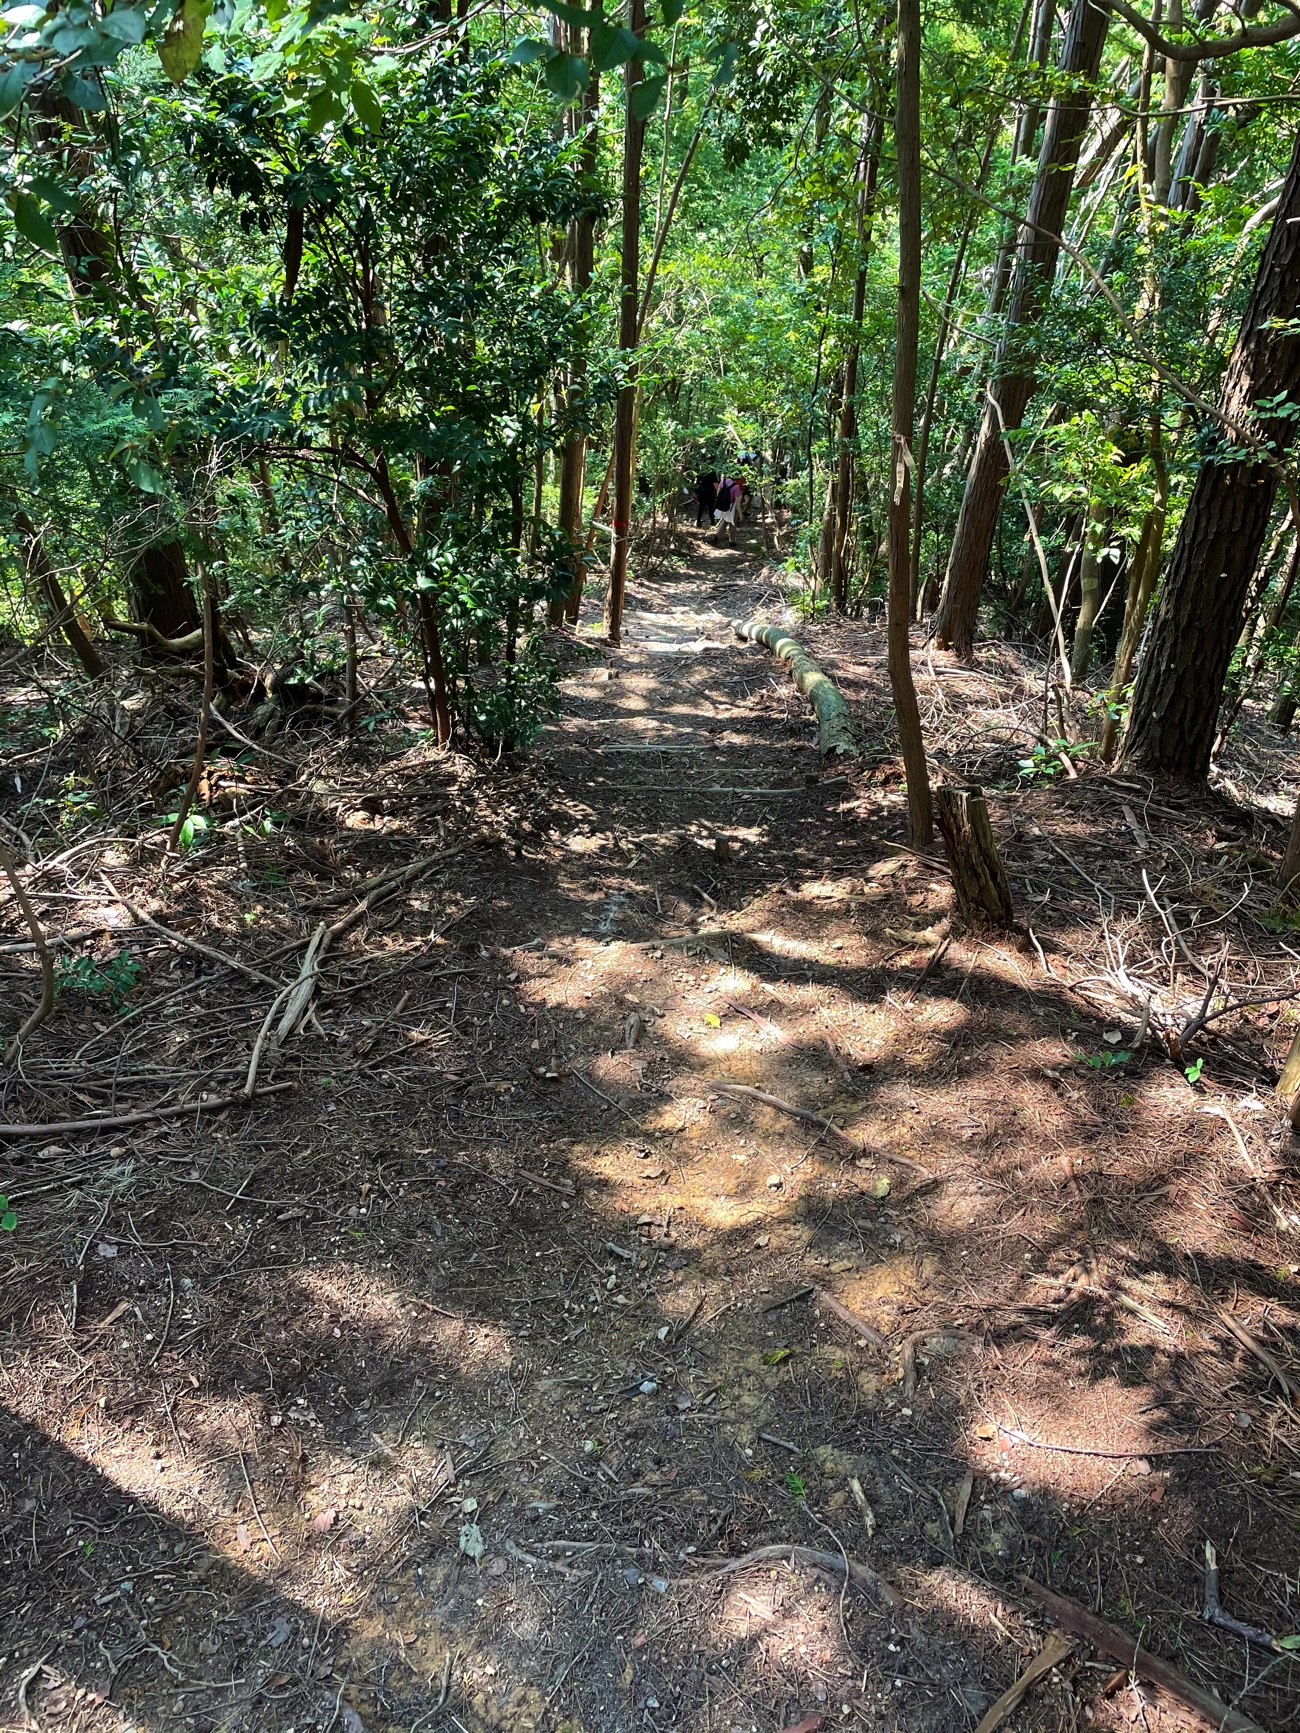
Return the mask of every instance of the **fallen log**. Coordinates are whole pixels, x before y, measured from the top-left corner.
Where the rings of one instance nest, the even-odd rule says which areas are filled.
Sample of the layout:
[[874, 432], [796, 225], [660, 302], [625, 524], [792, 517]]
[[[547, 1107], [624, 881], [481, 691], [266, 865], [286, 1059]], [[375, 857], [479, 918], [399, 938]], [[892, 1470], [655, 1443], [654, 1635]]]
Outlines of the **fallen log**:
[[1142, 1647], [1140, 1643], [1072, 1598], [1053, 1591], [1027, 1576], [1020, 1577], [1023, 1586], [1063, 1628], [1080, 1636], [1144, 1680], [1164, 1690], [1219, 1733], [1264, 1733], [1257, 1722], [1222, 1701], [1214, 1692], [1192, 1681], [1176, 1667]]
[[834, 683], [796, 640], [779, 627], [734, 619], [732, 625], [737, 639], [760, 644], [789, 665], [791, 677], [798, 691], [809, 700], [816, 715], [819, 727], [819, 747], [823, 756], [859, 757], [847, 701]]

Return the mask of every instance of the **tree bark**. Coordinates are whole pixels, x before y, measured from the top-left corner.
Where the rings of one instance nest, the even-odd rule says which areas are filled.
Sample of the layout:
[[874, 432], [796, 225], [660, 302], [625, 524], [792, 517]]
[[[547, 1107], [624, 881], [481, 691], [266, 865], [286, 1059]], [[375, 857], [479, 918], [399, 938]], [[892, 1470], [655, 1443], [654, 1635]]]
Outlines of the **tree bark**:
[[[634, 101], [643, 73], [641, 60], [630, 60], [625, 67], [625, 109], [622, 177], [622, 243], [620, 273], [619, 345], [623, 363], [623, 375], [617, 402], [614, 436], [614, 489], [613, 540], [609, 585], [605, 606], [605, 626], [610, 643], [620, 643], [630, 539], [634, 482], [637, 387], [636, 357], [638, 329], [642, 158], [646, 123], [635, 114]], [[645, 0], [628, 0], [628, 28], [640, 38], [645, 28]]]
[[935, 627], [936, 641], [965, 661], [972, 655], [977, 612], [1008, 472], [1003, 433], [1019, 429], [1036, 384], [1030, 351], [1033, 334], [1051, 291], [1075, 171], [1091, 107], [1090, 82], [1095, 79], [1107, 31], [1108, 14], [1100, 0], [1075, 0], [1062, 46], [1059, 71], [1073, 86], [1052, 102], [1045, 125], [1038, 166], [1018, 244], [1007, 316], [1007, 330], [994, 363], [993, 403], [986, 408], [971, 461]]
[[1008, 928], [1015, 922], [1010, 887], [991, 826], [984, 794], [977, 785], [966, 787], [941, 787], [937, 796], [937, 813], [959, 911], [969, 924]]
[[164, 542], [151, 544], [141, 549], [131, 562], [128, 578], [137, 617], [167, 639], [181, 638], [202, 628], [202, 621], [188, 576], [185, 552], [181, 542], [174, 537]]
[[1248, 448], [1240, 431], [1256, 401], [1300, 390], [1300, 339], [1284, 328], [1300, 314], [1300, 139], [1298, 135], [1278, 209], [1260, 259], [1253, 290], [1219, 392], [1219, 408], [1228, 429], [1229, 450], [1202, 463], [1192, 489], [1139, 669], [1123, 756], [1125, 763], [1151, 773], [1201, 778], [1207, 774], [1227, 667], [1241, 626], [1244, 604], [1269, 521], [1276, 485], [1275, 459], [1293, 442], [1294, 422], [1263, 417], [1255, 426], [1256, 444]]
[[808, 699], [817, 717], [819, 728], [819, 747], [823, 756], [859, 757], [847, 701], [833, 682], [797, 641], [778, 626], [762, 625], [755, 621], [732, 620], [732, 626], [737, 639], [760, 644], [789, 666], [792, 680], [799, 692]]
[[887, 616], [887, 660], [906, 777], [909, 843], [914, 849], [927, 850], [933, 841], [932, 801], [919, 710], [910, 661], [911, 579], [910, 537], [911, 529], [910, 477], [914, 431], [921, 288], [921, 128], [920, 79], [921, 27], [920, 0], [898, 0], [897, 25], [895, 137], [898, 184], [899, 272], [892, 402], [892, 455], [888, 521], [889, 566]]
[[48, 556], [42, 533], [37, 530], [25, 510], [19, 508], [15, 513], [15, 525], [26, 541], [25, 558], [28, 575], [52, 621], [63, 634], [86, 674], [92, 678], [100, 678], [104, 672], [103, 660], [83, 629], [74, 608], [67, 600]]

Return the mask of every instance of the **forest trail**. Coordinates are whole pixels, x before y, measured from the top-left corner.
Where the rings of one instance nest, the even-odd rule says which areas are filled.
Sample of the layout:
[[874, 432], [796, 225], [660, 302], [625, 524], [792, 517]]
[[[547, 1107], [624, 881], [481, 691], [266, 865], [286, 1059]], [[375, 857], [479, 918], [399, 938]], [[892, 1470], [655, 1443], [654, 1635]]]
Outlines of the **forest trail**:
[[[11, 1534], [27, 1565], [2, 1588], [8, 1683], [44, 1728], [282, 1730], [775, 1733], [811, 1715], [878, 1733], [971, 1729], [1043, 1641], [1019, 1572], [1078, 1597], [1208, 1684], [1244, 1683], [1240, 1640], [1199, 1623], [1202, 1534], [1220, 1538], [1238, 1616], [1276, 1621], [1299, 1559], [1275, 1443], [1286, 1408], [1223, 1315], [1245, 1302], [1276, 1332], [1294, 1329], [1287, 1230], [1263, 1228], [1229, 1136], [1172, 1068], [1102, 1063], [1115, 1034], [1028, 951], [952, 932], [944, 869], [897, 846], [903, 811], [878, 634], [867, 626], [797, 628], [854, 701], [865, 757], [848, 771], [821, 766], [811, 721], [780, 666], [728, 626], [781, 600], [750, 534], [736, 553], [687, 534], [635, 578], [618, 652], [580, 635], [559, 718], [524, 764], [490, 769], [428, 751], [306, 763], [287, 840], [219, 839], [168, 894], [209, 944], [291, 973], [324, 903], [354, 907], [364, 875], [490, 830], [500, 841], [442, 861], [338, 942], [310, 1026], [265, 1074], [298, 1085], [290, 1098], [46, 1147], [8, 1183], [20, 1216], [6, 1391]], [[50, 1031], [89, 1050], [74, 1099], [48, 1046], [25, 1063], [53, 1118], [152, 1098], [161, 1059], [180, 1088], [238, 1088], [271, 992], [164, 947], [160, 986], [192, 984], [168, 1018], [122, 1029], [70, 1009]], [[1129, 829], [1116, 801], [1073, 837], [1076, 787], [1000, 796], [1010, 867], [1049, 955], [1065, 958], [1096, 915], [1078, 871], [1114, 878]], [[1020, 1728], [1129, 1727], [1133, 1694], [1099, 1695], [1102, 1673], [1067, 1664], [1018, 1710]], [[998, 700], [1005, 673], [991, 660], [976, 677], [932, 666], [922, 696], [951, 719]], [[888, 1580], [840, 1595], [840, 1549]], [[717, 1085], [757, 1089], [823, 1120], [814, 1124]], [[1166, 1696], [1141, 1706], [1151, 1729], [1184, 1725]], [[1043, 823], [1067, 841], [1071, 872], [1038, 843]], [[1266, 1164], [1264, 1125], [1241, 1112], [1244, 1136]]]

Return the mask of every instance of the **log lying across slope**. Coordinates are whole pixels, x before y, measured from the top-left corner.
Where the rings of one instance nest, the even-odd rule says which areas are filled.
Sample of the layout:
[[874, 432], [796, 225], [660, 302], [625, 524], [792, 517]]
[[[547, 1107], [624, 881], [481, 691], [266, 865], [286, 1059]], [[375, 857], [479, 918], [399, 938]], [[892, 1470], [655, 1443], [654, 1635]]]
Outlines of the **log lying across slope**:
[[761, 644], [789, 666], [791, 677], [796, 687], [811, 703], [819, 725], [819, 746], [823, 755], [858, 757], [848, 705], [842, 693], [807, 653], [799, 642], [778, 626], [762, 625], [755, 621], [733, 620], [733, 630], [739, 639]]

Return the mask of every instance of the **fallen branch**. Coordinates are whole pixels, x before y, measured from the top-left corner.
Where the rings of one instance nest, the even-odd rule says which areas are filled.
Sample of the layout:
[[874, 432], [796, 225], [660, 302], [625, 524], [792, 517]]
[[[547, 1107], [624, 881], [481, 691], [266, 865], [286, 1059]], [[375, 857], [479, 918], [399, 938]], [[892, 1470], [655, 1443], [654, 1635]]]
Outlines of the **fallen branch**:
[[736, 1083], [722, 1082], [708, 1085], [715, 1093], [754, 1101], [818, 1128], [858, 1154], [871, 1154], [883, 1160], [890, 1161], [930, 1178], [934, 1177], [928, 1169], [906, 1157], [887, 1150], [872, 1149], [852, 1137], [830, 1119], [751, 1086]]
[[265, 985], [278, 988], [280, 983], [262, 971], [238, 959], [171, 929], [140, 910], [120, 893], [106, 876], [101, 874], [101, 880], [114, 900], [124, 908], [138, 924], [151, 928], [172, 942]]
[[797, 641], [778, 627], [761, 625], [755, 621], [733, 620], [732, 625], [737, 638], [762, 645], [789, 665], [791, 677], [798, 691], [809, 700], [816, 715], [819, 727], [819, 746], [823, 756], [859, 757], [849, 709], [843, 694]]
[[[57, 1137], [68, 1134], [120, 1128], [183, 1116], [192, 1112], [212, 1112], [243, 1103], [247, 1099], [242, 1092], [237, 1094], [159, 1106], [121, 1115], [89, 1117], [81, 1120], [27, 1124], [0, 1124], [0, 1138]], [[282, 1082], [254, 1090], [254, 1097], [263, 1097], [297, 1088], [294, 1082]]]
[[978, 1724], [975, 1733], [993, 1733], [1019, 1704], [1034, 1683], [1071, 1654], [1074, 1645], [1058, 1631], [1051, 1631], [1039, 1652], [1015, 1681], [992, 1705]]
[[816, 1288], [817, 1303], [853, 1330], [874, 1347], [882, 1350], [886, 1345], [885, 1338], [864, 1320], [836, 1299], [825, 1288]]
[[32, 944], [40, 960], [42, 987], [40, 1002], [24, 1021], [14, 1038], [14, 1049], [20, 1051], [27, 1038], [52, 1014], [55, 1004], [55, 983], [53, 954], [32, 905], [21, 882], [13, 855], [6, 849], [0, 849], [0, 862], [32, 936]]
[[1097, 1649], [1115, 1659], [1140, 1678], [1163, 1689], [1197, 1714], [1219, 1733], [1265, 1733], [1259, 1724], [1222, 1701], [1216, 1694], [1197, 1685], [1167, 1661], [1157, 1657], [1122, 1630], [1092, 1613], [1078, 1601], [1052, 1591], [1027, 1576], [1019, 1577], [1024, 1588], [1064, 1627], [1085, 1639]]
[[1204, 1543], [1205, 1565], [1204, 1601], [1202, 1615], [1204, 1620], [1236, 1634], [1248, 1642], [1277, 1653], [1287, 1653], [1272, 1633], [1238, 1620], [1225, 1612], [1221, 1604], [1219, 1590], [1219, 1571], [1216, 1548], [1208, 1538]]
[[1028, 1447], [1052, 1453], [1073, 1455], [1110, 1460], [1141, 1460], [1169, 1456], [1191, 1454], [1214, 1454], [1220, 1449], [1218, 1445], [1157, 1447], [1135, 1450], [1114, 1450], [1092, 1447], [1062, 1445], [1040, 1441], [1017, 1429], [1008, 1428], [993, 1420], [996, 1430], [1005, 1437]]
[[844, 1556], [792, 1543], [782, 1543], [760, 1547], [709, 1571], [708, 1576], [731, 1575], [756, 1565], [783, 1559], [844, 1579], [846, 1570], [849, 1585], [863, 1592], [876, 1595], [888, 1605], [898, 1606], [903, 1604], [900, 1596], [872, 1569]]

